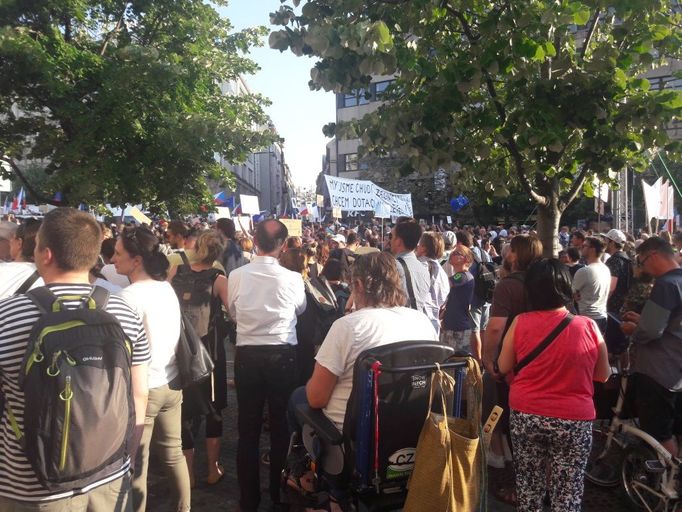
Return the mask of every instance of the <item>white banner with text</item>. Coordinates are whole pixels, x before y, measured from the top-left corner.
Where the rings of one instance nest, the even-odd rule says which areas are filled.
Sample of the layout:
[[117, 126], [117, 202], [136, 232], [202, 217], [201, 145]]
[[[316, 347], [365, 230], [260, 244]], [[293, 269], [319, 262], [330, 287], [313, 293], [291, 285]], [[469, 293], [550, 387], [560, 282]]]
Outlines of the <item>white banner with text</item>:
[[390, 207], [390, 214], [396, 216], [413, 216], [411, 194], [399, 194], [388, 191], [367, 180], [356, 180], [325, 175], [332, 208], [338, 208], [345, 212], [362, 211], [375, 211], [382, 202]]

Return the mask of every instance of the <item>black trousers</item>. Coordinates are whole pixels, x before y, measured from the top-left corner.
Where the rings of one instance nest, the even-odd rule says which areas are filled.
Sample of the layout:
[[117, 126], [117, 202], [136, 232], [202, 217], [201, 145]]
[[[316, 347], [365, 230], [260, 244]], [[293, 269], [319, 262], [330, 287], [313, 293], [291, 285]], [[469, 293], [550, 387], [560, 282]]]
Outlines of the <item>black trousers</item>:
[[267, 400], [269, 416], [271, 444], [270, 457], [270, 492], [272, 503], [279, 503], [280, 475], [283, 468], [288, 448], [289, 437], [286, 417], [287, 403], [290, 395], [297, 385], [296, 348], [288, 345], [275, 346], [242, 346], [236, 348], [235, 365], [235, 380], [238, 408], [238, 428], [237, 473], [240, 492], [240, 507], [243, 512], [257, 511], [260, 502], [259, 459], [259, 442], [261, 431], [264, 406]]

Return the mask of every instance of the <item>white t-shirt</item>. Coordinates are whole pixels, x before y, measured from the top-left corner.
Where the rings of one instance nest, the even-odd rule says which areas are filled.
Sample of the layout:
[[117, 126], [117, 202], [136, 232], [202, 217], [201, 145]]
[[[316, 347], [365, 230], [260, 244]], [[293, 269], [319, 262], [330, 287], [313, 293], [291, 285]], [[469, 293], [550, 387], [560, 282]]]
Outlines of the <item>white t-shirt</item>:
[[367, 349], [401, 341], [420, 340], [436, 341], [438, 338], [431, 322], [426, 315], [418, 311], [404, 307], [384, 308], [362, 308], [334, 322], [319, 350], [316, 358], [317, 362], [339, 378], [324, 412], [338, 428], [342, 429], [347, 404], [352, 388], [353, 366], [360, 353]]
[[118, 274], [113, 264], [108, 264], [103, 266], [100, 272], [105, 279], [111, 283], [121, 288], [125, 288], [130, 284], [130, 280], [126, 275]]
[[579, 269], [575, 274], [572, 285], [573, 291], [580, 293], [580, 298], [577, 302], [578, 304], [579, 314], [594, 319], [601, 319], [606, 318], [608, 294], [611, 281], [611, 276], [610, 271], [604, 263], [598, 261]]
[[148, 384], [150, 389], [154, 389], [169, 383], [179, 374], [175, 361], [175, 350], [179, 339], [180, 329], [180, 309], [178, 299], [171, 285], [166, 281], [145, 280], [133, 283], [120, 291], [119, 295], [134, 308], [142, 320], [151, 351], [151, 360], [149, 364], [149, 375]]
[[[5, 299], [15, 294], [17, 290], [36, 270], [35, 264], [30, 262], [4, 262], [0, 264], [0, 299]], [[33, 284], [30, 289], [36, 288], [44, 285], [43, 279], [39, 277]]]

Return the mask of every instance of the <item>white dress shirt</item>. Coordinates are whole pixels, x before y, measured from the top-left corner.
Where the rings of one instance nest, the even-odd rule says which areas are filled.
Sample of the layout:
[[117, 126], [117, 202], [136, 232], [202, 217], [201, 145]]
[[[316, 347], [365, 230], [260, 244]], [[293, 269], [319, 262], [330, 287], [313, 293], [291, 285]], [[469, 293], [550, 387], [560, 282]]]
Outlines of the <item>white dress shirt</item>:
[[306, 310], [306, 301], [304, 285], [302, 276], [279, 265], [278, 259], [268, 256], [255, 256], [249, 264], [231, 271], [228, 281], [228, 312], [237, 325], [237, 346], [258, 345], [297, 345], [296, 330], [297, 316]]

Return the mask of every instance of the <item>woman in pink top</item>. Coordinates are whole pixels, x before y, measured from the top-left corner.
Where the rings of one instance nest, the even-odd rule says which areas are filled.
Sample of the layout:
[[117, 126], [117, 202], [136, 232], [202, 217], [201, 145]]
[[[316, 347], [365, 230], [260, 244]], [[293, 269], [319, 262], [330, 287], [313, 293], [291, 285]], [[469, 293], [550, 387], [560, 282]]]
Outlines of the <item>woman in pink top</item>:
[[[593, 380], [605, 382], [610, 373], [605, 343], [595, 323], [587, 317], [576, 316], [542, 352], [514, 375], [510, 383], [511, 435], [513, 446], [519, 511], [542, 511], [542, 503], [548, 484], [551, 500], [551, 511], [580, 512], [583, 490], [583, 473], [591, 445], [591, 422], [595, 417], [593, 402]], [[501, 373], [511, 373], [515, 366], [536, 348], [568, 315], [566, 307], [572, 300], [571, 279], [567, 268], [556, 259], [544, 259], [533, 264], [526, 273], [525, 284], [530, 311], [517, 316], [506, 333], [498, 361]]]

